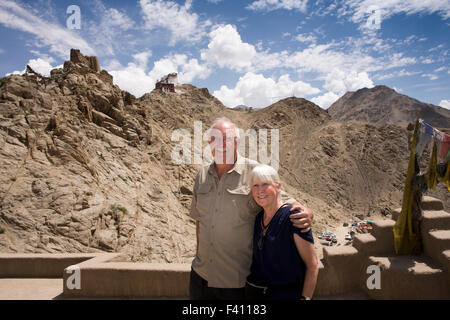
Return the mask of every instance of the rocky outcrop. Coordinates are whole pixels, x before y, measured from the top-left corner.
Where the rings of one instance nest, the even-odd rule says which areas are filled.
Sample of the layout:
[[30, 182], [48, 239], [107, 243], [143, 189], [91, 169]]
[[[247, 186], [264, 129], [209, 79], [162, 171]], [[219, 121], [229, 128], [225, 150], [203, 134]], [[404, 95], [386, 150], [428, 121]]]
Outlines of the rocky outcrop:
[[74, 49], [72, 49], [70, 53], [70, 62], [76, 64], [82, 64], [87, 66], [94, 72], [100, 72], [100, 66], [97, 57], [93, 56], [85, 56], [81, 54], [80, 50]]

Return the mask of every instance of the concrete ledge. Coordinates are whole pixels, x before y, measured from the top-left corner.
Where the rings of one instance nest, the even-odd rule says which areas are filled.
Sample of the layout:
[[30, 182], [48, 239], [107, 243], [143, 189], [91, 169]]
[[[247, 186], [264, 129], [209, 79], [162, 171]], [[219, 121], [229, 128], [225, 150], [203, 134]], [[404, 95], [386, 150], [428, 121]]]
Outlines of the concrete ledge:
[[435, 211], [425, 210], [427, 211], [423, 211], [423, 216], [421, 229], [425, 231], [430, 231], [436, 229], [445, 229], [449, 230], [450, 228], [450, 214], [443, 210]]
[[391, 216], [392, 214], [392, 220], [396, 221], [401, 213], [402, 208], [398, 208], [393, 210]]
[[365, 289], [366, 293], [372, 298], [377, 299], [450, 299], [450, 281], [447, 273], [426, 256], [415, 257], [409, 256], [397, 256], [379, 257], [373, 256], [369, 258], [370, 264], [378, 265], [381, 269], [380, 274], [381, 278], [380, 289]]
[[396, 223], [397, 222], [391, 219], [388, 219], [384, 220], [379, 220], [373, 221], [372, 226], [372, 231], [371, 233], [376, 239], [391, 238], [393, 242], [393, 229]]
[[329, 268], [326, 268], [323, 263], [322, 260], [319, 260], [319, 269], [316, 287], [315, 289], [314, 296], [325, 296], [330, 294], [329, 291], [329, 281], [331, 280], [329, 274]]
[[377, 246], [376, 242], [376, 238], [372, 235], [368, 233], [366, 234], [359, 234], [354, 237], [352, 245], [360, 252], [364, 255], [365, 254], [371, 254], [375, 253], [376, 247]]
[[434, 259], [438, 262], [443, 264], [447, 263], [446, 262], [442, 254], [442, 253], [450, 248], [450, 230], [435, 230], [437, 231], [422, 232], [423, 240], [423, 246], [425, 254]]
[[371, 254], [385, 254], [389, 255], [394, 253], [394, 242], [393, 229], [396, 223], [397, 222], [391, 219], [381, 220], [373, 221], [372, 225], [373, 229], [371, 234], [376, 238], [376, 242], [375, 247]]
[[449, 275], [449, 282], [450, 280], [450, 249], [445, 251], [442, 254], [443, 265]]
[[184, 298], [189, 296], [189, 280], [191, 264], [162, 264], [121, 262], [123, 263], [104, 263], [100, 262], [96, 263], [92, 263], [77, 265], [80, 269], [80, 289], [69, 289], [67, 284], [72, 273], [64, 273], [64, 288], [63, 292], [65, 297], [104, 297], [143, 298]]
[[93, 258], [98, 254], [90, 253], [85, 254], [81, 253], [76, 254], [0, 254], [0, 277], [5, 278], [62, 278], [63, 273], [65, 268], [71, 265], [77, 264]]
[[422, 200], [421, 205], [422, 210], [433, 210], [437, 211], [442, 210], [444, 209], [442, 201], [438, 199], [428, 196], [423, 196]]
[[345, 259], [349, 257], [352, 257], [358, 254], [358, 250], [355, 248], [351, 246], [338, 246], [334, 247], [324, 247], [323, 250], [323, 254], [324, 260], [328, 263], [326, 264], [330, 264], [337, 259]]
[[333, 295], [357, 291], [359, 290], [360, 275], [366, 266], [366, 259], [359, 253], [357, 249], [351, 246], [341, 246], [337, 247], [324, 247], [323, 251], [324, 259], [324, 270], [319, 273], [321, 287], [317, 288], [320, 295]]

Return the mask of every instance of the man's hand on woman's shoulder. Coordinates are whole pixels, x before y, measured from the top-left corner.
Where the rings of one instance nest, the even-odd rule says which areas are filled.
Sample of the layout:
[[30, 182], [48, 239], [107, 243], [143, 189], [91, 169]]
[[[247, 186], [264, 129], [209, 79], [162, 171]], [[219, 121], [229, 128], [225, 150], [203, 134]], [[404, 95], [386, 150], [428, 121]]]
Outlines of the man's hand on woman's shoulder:
[[290, 211], [298, 211], [298, 213], [294, 213], [290, 215], [290, 217], [292, 224], [296, 227], [303, 230], [300, 231], [302, 232], [307, 232], [311, 229], [313, 216], [312, 211], [308, 208], [304, 206], [297, 202], [294, 202]]

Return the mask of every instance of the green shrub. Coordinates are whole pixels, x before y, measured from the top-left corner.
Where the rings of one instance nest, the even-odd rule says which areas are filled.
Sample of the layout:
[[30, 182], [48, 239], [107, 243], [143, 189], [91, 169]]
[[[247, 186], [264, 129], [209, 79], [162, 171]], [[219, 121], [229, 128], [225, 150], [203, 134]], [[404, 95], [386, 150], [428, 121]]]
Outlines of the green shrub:
[[84, 84], [78, 84], [74, 86], [70, 89], [72, 90], [76, 90], [75, 89], [79, 88], [87, 90], [91, 90], [92, 89]]
[[127, 183], [127, 179], [123, 177], [120, 175], [117, 176], [121, 179], [126, 183]]
[[113, 212], [120, 211], [124, 213], [122, 214], [126, 214], [128, 213], [126, 208], [119, 206], [115, 205], [111, 205], [110, 207], [110, 211], [111, 209]]
[[4, 86], [3, 85], [7, 83], [9, 80], [8, 78], [4, 78], [0, 79], [0, 88]]

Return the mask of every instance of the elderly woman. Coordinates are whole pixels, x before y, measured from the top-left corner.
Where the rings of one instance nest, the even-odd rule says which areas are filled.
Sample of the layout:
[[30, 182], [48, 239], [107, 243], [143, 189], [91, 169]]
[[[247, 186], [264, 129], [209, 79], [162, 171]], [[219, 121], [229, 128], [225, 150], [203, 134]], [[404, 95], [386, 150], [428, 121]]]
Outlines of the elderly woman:
[[289, 218], [291, 206], [281, 203], [281, 185], [279, 177], [275, 169], [267, 165], [259, 165], [251, 171], [249, 182], [254, 200], [264, 209], [257, 215], [254, 226], [253, 257], [251, 268], [251, 274], [247, 277], [246, 292], [247, 299], [268, 299], [272, 300], [289, 299], [302, 299], [307, 300], [311, 299], [316, 285], [318, 273], [318, 262], [314, 247], [314, 242], [311, 230], [304, 233], [293, 226]]

